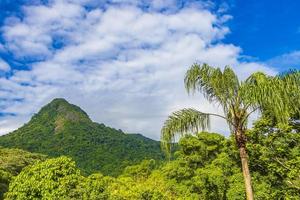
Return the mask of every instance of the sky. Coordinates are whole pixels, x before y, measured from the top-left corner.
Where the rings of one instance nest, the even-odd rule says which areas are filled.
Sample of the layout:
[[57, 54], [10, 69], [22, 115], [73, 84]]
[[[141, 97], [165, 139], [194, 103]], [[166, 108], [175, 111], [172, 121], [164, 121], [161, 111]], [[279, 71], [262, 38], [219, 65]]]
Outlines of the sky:
[[[88, 113], [92, 120], [131, 133], [139, 133], [154, 139], [159, 139], [161, 126], [169, 114], [181, 108], [192, 107], [205, 112], [223, 113], [217, 105], [211, 105], [199, 94], [192, 96], [187, 95], [183, 83], [184, 73], [194, 63], [205, 63], [217, 67], [231, 66], [242, 80], [254, 72], [259, 71], [272, 75], [291, 69], [300, 69], [300, 2], [291, 0], [264, 1], [244, 0], [188, 0], [101, 0], [0, 0], [0, 135], [16, 129], [26, 123], [41, 107], [57, 97], [61, 97], [79, 106]], [[224, 120], [212, 118], [212, 131], [228, 135], [229, 131]]]

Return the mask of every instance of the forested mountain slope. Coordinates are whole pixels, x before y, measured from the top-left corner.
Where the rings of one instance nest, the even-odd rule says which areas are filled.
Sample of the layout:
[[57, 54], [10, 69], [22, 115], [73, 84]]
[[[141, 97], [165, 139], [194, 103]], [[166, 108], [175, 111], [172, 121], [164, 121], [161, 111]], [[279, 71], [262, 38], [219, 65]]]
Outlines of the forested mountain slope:
[[0, 137], [0, 145], [5, 147], [18, 148], [33, 152], [42, 153], [53, 157], [66, 155], [74, 159], [81, 170], [86, 174], [88, 174], [99, 171], [106, 175], [119, 175], [126, 166], [138, 163], [144, 159], [152, 159], [161, 160], [165, 157], [161, 151], [159, 142], [150, 139], [138, 134], [126, 134], [119, 130], [108, 127], [103, 124], [99, 124], [92, 121], [86, 113], [80, 108], [67, 102], [65, 99], [55, 99], [45, 106], [36, 114], [32, 118], [29, 122], [17, 130], [6, 135]]

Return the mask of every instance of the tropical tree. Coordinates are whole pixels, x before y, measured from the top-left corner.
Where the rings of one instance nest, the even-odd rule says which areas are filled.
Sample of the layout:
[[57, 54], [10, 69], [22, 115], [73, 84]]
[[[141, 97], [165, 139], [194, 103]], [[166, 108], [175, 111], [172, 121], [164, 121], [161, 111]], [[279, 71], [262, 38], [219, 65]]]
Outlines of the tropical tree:
[[57, 158], [49, 159], [43, 162], [40, 162], [33, 165], [30, 165], [24, 168], [19, 175], [15, 177], [9, 185], [8, 191], [5, 195], [5, 200], [12, 200], [35, 199], [81, 199], [81, 194], [77, 187], [80, 182], [84, 181], [84, 177], [80, 175], [80, 170], [76, 166], [74, 161], [67, 157], [63, 156]]
[[253, 193], [249, 168], [248, 157], [246, 149], [246, 135], [247, 125], [250, 115], [257, 111], [266, 112], [280, 123], [287, 123], [291, 115], [299, 112], [299, 106], [300, 76], [298, 71], [292, 71], [283, 75], [275, 76], [268, 76], [262, 72], [258, 72], [251, 75], [244, 81], [240, 81], [237, 76], [231, 68], [226, 66], [223, 71], [219, 68], [215, 68], [205, 64], [201, 66], [195, 63], [186, 73], [184, 81], [186, 89], [189, 94], [193, 94], [200, 91], [210, 103], [215, 103], [222, 107], [223, 111], [223, 115], [201, 112], [193, 108], [188, 108], [177, 111], [171, 114], [165, 122], [161, 132], [161, 140], [162, 146], [167, 153], [170, 154], [172, 145], [177, 135], [182, 136], [188, 133], [195, 133], [200, 130], [204, 130], [210, 128], [210, 116], [223, 118], [228, 123], [230, 130], [234, 137], [239, 151], [244, 179], [247, 199], [253, 200]]

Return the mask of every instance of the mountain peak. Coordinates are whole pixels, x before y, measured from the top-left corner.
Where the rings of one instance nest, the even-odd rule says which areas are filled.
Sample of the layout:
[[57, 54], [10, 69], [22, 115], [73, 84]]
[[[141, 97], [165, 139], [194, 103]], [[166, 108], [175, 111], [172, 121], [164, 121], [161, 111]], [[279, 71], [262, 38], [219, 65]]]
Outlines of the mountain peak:
[[48, 104], [70, 104], [66, 99], [62, 98], [55, 98]]
[[79, 107], [75, 105], [71, 104], [66, 100], [62, 98], [55, 98], [49, 103], [43, 107], [42, 108], [37, 114], [32, 117], [32, 122], [37, 121], [41, 122], [45, 124], [53, 124], [55, 133], [59, 132], [64, 129], [64, 126], [68, 123], [76, 122], [74, 123], [82, 122], [91, 122], [90, 118], [89, 117], [85, 111], [84, 111]]
[[81, 109], [80, 107], [70, 103], [66, 100], [63, 98], [56, 98], [42, 108], [39, 113], [47, 111], [49, 112], [50, 111], [60, 115], [60, 114], [65, 115], [68, 117], [67, 115], [71, 113], [82, 116], [80, 117], [83, 118], [88, 118], [89, 120], [89, 117], [86, 112]]

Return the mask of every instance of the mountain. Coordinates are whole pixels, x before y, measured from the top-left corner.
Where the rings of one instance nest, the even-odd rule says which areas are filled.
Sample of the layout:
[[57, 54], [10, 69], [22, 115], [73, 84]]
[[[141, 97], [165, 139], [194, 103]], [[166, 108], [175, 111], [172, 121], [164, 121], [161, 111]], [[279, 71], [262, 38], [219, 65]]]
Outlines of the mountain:
[[6, 135], [0, 136], [0, 146], [23, 149], [32, 152], [45, 154], [51, 157], [56, 157], [61, 155], [65, 155], [73, 158], [84, 173], [89, 174], [96, 172], [100, 172], [106, 175], [111, 175], [115, 176], [121, 173], [126, 166], [136, 164], [145, 159], [163, 160], [164, 156], [160, 148], [160, 142], [145, 137], [139, 134], [126, 134], [119, 130], [105, 126], [104, 124], [100, 124], [93, 122], [85, 112], [78, 106], [70, 104], [64, 99], [59, 98], [54, 100], [42, 108], [38, 113], [33, 116], [29, 122], [20, 128]]

